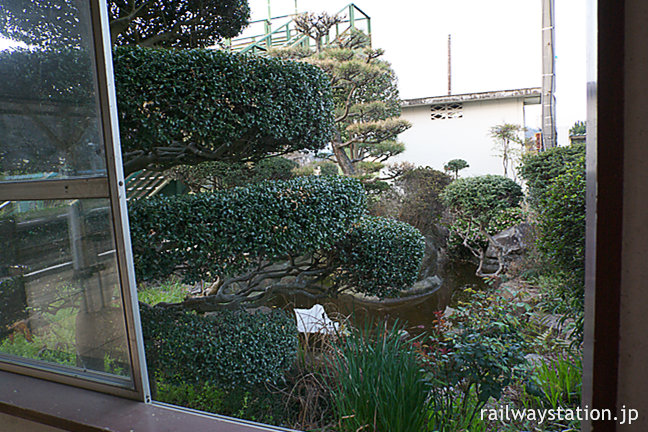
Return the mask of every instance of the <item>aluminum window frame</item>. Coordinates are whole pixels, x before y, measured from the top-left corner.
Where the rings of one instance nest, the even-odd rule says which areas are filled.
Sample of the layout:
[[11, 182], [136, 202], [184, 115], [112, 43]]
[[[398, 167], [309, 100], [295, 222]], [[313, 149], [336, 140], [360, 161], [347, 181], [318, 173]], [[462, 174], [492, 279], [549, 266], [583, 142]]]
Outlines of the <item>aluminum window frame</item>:
[[22, 182], [0, 182], [0, 201], [98, 198], [109, 199], [117, 265], [131, 371], [130, 380], [97, 372], [79, 372], [74, 369], [25, 359], [8, 362], [13, 357], [0, 355], [0, 370], [26, 375], [145, 402], [151, 401], [137, 297], [134, 268], [131, 245], [119, 132], [108, 15], [106, 2], [101, 0], [88, 0], [89, 18], [94, 55], [97, 113], [99, 126], [105, 149], [107, 176], [97, 177], [45, 180], [33, 180]]

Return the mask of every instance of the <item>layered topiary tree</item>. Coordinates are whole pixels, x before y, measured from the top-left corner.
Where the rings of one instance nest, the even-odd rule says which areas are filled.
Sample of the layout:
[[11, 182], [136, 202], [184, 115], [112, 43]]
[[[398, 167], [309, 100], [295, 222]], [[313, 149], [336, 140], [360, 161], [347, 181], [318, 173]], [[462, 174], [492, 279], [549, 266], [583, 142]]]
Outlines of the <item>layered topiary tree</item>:
[[469, 167], [469, 165], [465, 160], [461, 159], [453, 159], [449, 161], [444, 165], [444, 170], [455, 173], [454, 174], [454, 178], [458, 180], [458, 173], [459, 171]]
[[135, 203], [129, 212], [134, 256], [139, 280], [163, 278], [173, 273], [181, 275], [186, 282], [210, 281], [206, 296], [190, 298], [179, 304], [160, 306], [201, 312], [241, 306], [258, 306], [274, 294], [299, 292], [318, 298], [334, 296], [345, 290], [353, 290], [381, 296], [393, 295], [415, 282], [424, 250], [424, 241], [418, 230], [406, 224], [386, 219], [365, 217], [366, 201], [362, 186], [357, 180], [341, 176], [328, 177], [310, 176], [287, 181], [268, 182], [219, 192], [177, 197], [161, 197]]
[[268, 156], [304, 149], [320, 150], [330, 141], [332, 125], [330, 87], [326, 75], [316, 67], [302, 63], [238, 55], [218, 51], [198, 49], [177, 51], [160, 49], [117, 48], [114, 57], [121, 140], [123, 150], [125, 172], [132, 172], [143, 168], [162, 169], [181, 164], [194, 164], [205, 161], [241, 162], [258, 160]]
[[[523, 196], [521, 187], [511, 179], [502, 176], [492, 175], [470, 177], [456, 180], [446, 187], [441, 197], [454, 217], [454, 222], [451, 228], [451, 235], [455, 235], [461, 239], [461, 244], [471, 252], [478, 260], [479, 264], [475, 275], [482, 277], [498, 276], [504, 269], [504, 256], [506, 252], [505, 246], [500, 243], [492, 236], [503, 229], [520, 221], [519, 212], [519, 206]], [[484, 273], [483, 268], [487, 249], [490, 244], [497, 252], [499, 268], [493, 273]]]
[[[381, 58], [385, 51], [378, 49], [371, 49], [368, 37], [360, 32], [353, 32], [348, 39], [339, 42], [338, 46], [312, 52], [300, 50], [296, 51], [278, 51], [271, 54], [279, 57], [297, 59], [317, 66], [324, 70], [330, 80], [335, 106], [335, 124], [332, 132], [331, 149], [333, 153], [331, 157], [340, 167], [344, 175], [357, 176], [366, 183], [377, 182], [379, 173], [388, 159], [404, 151], [404, 145], [396, 139], [399, 134], [411, 127], [410, 123], [400, 117], [400, 103], [396, 76], [389, 63]], [[311, 23], [311, 27], [317, 27], [317, 20], [331, 22], [325, 13], [315, 17], [311, 16], [315, 21]]]

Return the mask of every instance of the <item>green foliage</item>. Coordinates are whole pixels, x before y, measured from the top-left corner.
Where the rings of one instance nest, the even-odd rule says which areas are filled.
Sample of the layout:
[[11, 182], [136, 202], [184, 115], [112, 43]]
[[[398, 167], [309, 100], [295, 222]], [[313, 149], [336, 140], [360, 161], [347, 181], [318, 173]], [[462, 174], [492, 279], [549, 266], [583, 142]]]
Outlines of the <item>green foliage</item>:
[[188, 294], [187, 290], [178, 280], [170, 280], [158, 286], [152, 286], [142, 289], [138, 289], [138, 300], [149, 305], [153, 306], [161, 302], [168, 303], [174, 303], [181, 302]]
[[420, 232], [409, 224], [385, 218], [367, 216], [361, 219], [339, 245], [336, 255], [336, 259], [339, 264], [339, 270], [335, 277], [339, 280], [361, 292], [382, 297], [394, 295], [400, 290], [405, 289], [412, 285], [416, 280], [425, 248], [425, 242]]
[[330, 141], [332, 124], [329, 80], [321, 70], [305, 63], [226, 53], [222, 51], [202, 49], [175, 50], [132, 48], [115, 48], [114, 58], [121, 141], [124, 152], [126, 172], [132, 172], [145, 167], [164, 168], [180, 164], [193, 164], [207, 160], [230, 161], [245, 161], [261, 159], [270, 153], [285, 152], [304, 149], [321, 149]]
[[538, 246], [560, 269], [574, 274], [578, 280], [584, 281], [585, 235], [585, 161], [583, 155], [579, 160], [568, 167], [565, 173], [556, 177], [548, 186], [540, 201], [540, 207], [538, 216], [540, 234], [538, 240]]
[[582, 121], [576, 121], [573, 126], [569, 129], [569, 134], [570, 136], [579, 135], [585, 135], [587, 131], [586, 130], [586, 123]]
[[452, 329], [442, 317], [438, 317], [436, 330], [421, 348], [425, 365], [434, 384], [431, 393], [434, 407], [431, 420], [435, 430], [444, 431], [454, 431], [457, 426], [470, 426], [470, 430], [479, 430], [484, 426], [477, 418], [480, 410], [491, 398], [499, 400], [505, 387], [512, 383], [515, 378], [519, 376], [524, 362], [523, 339], [519, 332], [520, 320], [510, 313], [510, 305], [502, 298], [496, 299], [491, 293], [468, 290], [471, 295], [469, 302], [459, 302], [456, 313], [452, 317]]
[[[472, 248], [485, 250], [488, 246], [488, 240], [479, 229], [480, 228], [469, 220], [458, 218], [449, 226], [449, 234], [447, 244], [449, 255], [455, 259], [463, 261], [466, 257], [464, 245], [465, 238]], [[511, 207], [496, 213], [484, 230], [491, 236], [512, 227], [525, 222], [525, 215], [523, 211], [520, 207]]]
[[582, 362], [579, 354], [575, 355], [560, 355], [556, 358], [542, 364], [535, 370], [527, 386], [527, 392], [531, 396], [531, 400], [534, 405], [551, 409], [556, 410], [559, 406], [563, 407], [574, 408], [579, 406], [581, 398], [582, 372]]
[[227, 162], [210, 161], [201, 163], [197, 165], [182, 165], [174, 167], [167, 171], [169, 177], [180, 181], [189, 187], [192, 192], [200, 192], [206, 190], [219, 190], [259, 183], [265, 180], [288, 180], [294, 177], [293, 170], [298, 166], [296, 162], [280, 157], [265, 158], [255, 163]]
[[394, 182], [402, 192], [396, 217], [400, 220], [413, 226], [423, 233], [430, 233], [440, 218], [444, 208], [440, 198], [441, 193], [451, 183], [451, 178], [446, 174], [428, 167], [418, 167], [407, 171]]
[[553, 179], [565, 173], [568, 167], [582, 158], [585, 154], [585, 144], [573, 144], [573, 145], [562, 147], [556, 147], [536, 154], [532, 153], [528, 153], [523, 156], [521, 165], [518, 170], [520, 175], [526, 182], [529, 192], [529, 201], [531, 205], [538, 209], [539, 201]]
[[[494, 151], [496, 151], [496, 155], [502, 158], [504, 176], [507, 176], [509, 167], [514, 168], [520, 154], [523, 153], [525, 142], [525, 140], [518, 135], [526, 129], [523, 126], [505, 123], [491, 127], [490, 131], [490, 135], [493, 139], [495, 143]], [[515, 148], [514, 144], [518, 144], [522, 147], [519, 149]]]
[[417, 357], [410, 343], [402, 338], [400, 333], [401, 327], [396, 325], [379, 332], [353, 330], [348, 336], [341, 337], [339, 349], [329, 365], [329, 374], [333, 377], [331, 390], [339, 424], [339, 430], [351, 432], [363, 430], [399, 432], [423, 431], [427, 420], [427, 386], [424, 375], [417, 361]]
[[[163, 0], [135, 0], [127, 2], [115, 0], [108, 0], [111, 38], [115, 44], [138, 44], [148, 46], [160, 46], [182, 48], [212, 46], [223, 38], [236, 36], [248, 23], [250, 11], [247, 0], [175, 0], [171, 6]], [[71, 0], [34, 0], [29, 2], [6, 2], [3, 6], [3, 12], [0, 16], [0, 34], [10, 39], [39, 47], [77, 47], [86, 45], [91, 35], [86, 22], [89, 12], [87, 4], [81, 7], [79, 3]]]
[[226, 393], [216, 386], [210, 383], [201, 384], [183, 383], [170, 384], [159, 380], [156, 385], [157, 391], [155, 398], [158, 401], [193, 409], [214, 413], [221, 413]]
[[[273, 55], [297, 59], [319, 66], [326, 73], [330, 80], [335, 108], [336, 121], [332, 144], [334, 155], [344, 175], [365, 175], [369, 178], [374, 178], [387, 159], [402, 152], [404, 148], [403, 144], [396, 141], [397, 135], [412, 126], [400, 117], [400, 101], [398, 93], [396, 76], [389, 63], [381, 59], [382, 50], [372, 50], [368, 44], [362, 44], [346, 48], [328, 48], [320, 52], [305, 56], [303, 52], [286, 52], [276, 51]], [[371, 162], [371, 165], [359, 165], [363, 162]]]
[[458, 179], [446, 187], [441, 197], [448, 208], [462, 218], [469, 219], [482, 226], [487, 226], [494, 217], [503, 210], [519, 205], [523, 195], [520, 186], [512, 180], [505, 177], [492, 175], [481, 176]]
[[178, 264], [185, 264], [182, 270], [185, 281], [214, 280], [217, 275], [231, 275], [248, 269], [260, 259], [274, 261], [330, 248], [344, 237], [365, 211], [365, 197], [360, 183], [350, 178], [310, 176], [283, 182], [269, 182], [220, 192], [171, 197], [158, 197], [136, 202], [129, 210], [132, 241], [137, 274], [140, 280], [163, 278], [175, 271]]
[[469, 167], [469, 165], [465, 160], [461, 159], [452, 159], [444, 165], [444, 169], [447, 171], [452, 171], [454, 174], [456, 180], [458, 177], [458, 172], [461, 170]]
[[140, 307], [148, 367], [151, 375], [171, 384], [186, 383], [210, 383], [226, 389], [238, 387], [245, 388], [264, 383], [278, 383], [295, 359], [298, 341], [295, 322], [282, 311], [274, 310], [267, 314], [259, 313], [252, 314], [244, 311], [221, 311], [207, 317], [149, 307]]
[[34, 359], [51, 363], [68, 366], [76, 366], [76, 354], [70, 349], [62, 350], [54, 348], [57, 342], [48, 340], [48, 338], [41, 338], [33, 336], [31, 341], [26, 339], [24, 335], [18, 334], [13, 337], [13, 340], [9, 338], [0, 341], [0, 353], [30, 359]]
[[[216, 44], [223, 38], [235, 37], [247, 26], [250, 15], [250, 10], [247, 0], [174, 0], [172, 7], [164, 0], [136, 0], [128, 2], [109, 0], [108, 5], [111, 35], [114, 45], [134, 45], [182, 48], [208, 47]], [[145, 10], [145, 13], [133, 13], [138, 10]]]
[[316, 172], [319, 171], [319, 175], [326, 176], [339, 175], [339, 169], [336, 163], [331, 161], [325, 160], [311, 163], [294, 169], [293, 172], [296, 176], [301, 176], [316, 175]]

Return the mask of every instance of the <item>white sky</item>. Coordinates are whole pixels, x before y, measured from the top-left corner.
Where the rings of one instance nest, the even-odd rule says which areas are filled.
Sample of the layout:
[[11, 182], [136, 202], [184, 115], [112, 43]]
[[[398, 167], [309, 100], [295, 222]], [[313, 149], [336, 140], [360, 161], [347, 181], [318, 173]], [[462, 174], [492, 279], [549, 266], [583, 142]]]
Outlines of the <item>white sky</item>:
[[[383, 0], [357, 0], [355, 4], [372, 18], [373, 47], [385, 49], [385, 59], [390, 61], [399, 79], [400, 95], [404, 99], [447, 94], [447, 36], [452, 33], [452, 93], [466, 93], [541, 86], [541, 0], [402, 0], [398, 2]], [[560, 144], [567, 144], [568, 130], [576, 120], [586, 120], [586, 0], [555, 0], [556, 104], [558, 135]], [[349, 0], [297, 0], [298, 11], [335, 13], [347, 5]], [[295, 0], [271, 0], [271, 11], [273, 16], [295, 13]], [[249, 0], [253, 20], [268, 18], [268, 0]], [[532, 127], [540, 124], [540, 108], [528, 113], [527, 124]]]
[[[355, 4], [372, 18], [373, 46], [385, 50], [384, 58], [391, 63], [399, 79], [400, 94], [403, 99], [442, 95], [447, 93], [447, 35], [452, 34], [452, 90], [454, 94], [533, 87], [539, 87], [541, 83], [541, 0], [402, 0], [398, 2], [383, 0], [359, 0]], [[586, 120], [586, 47], [585, 43], [586, 21], [586, 0], [555, 0], [556, 101], [557, 123], [559, 143], [568, 144], [568, 130], [576, 120]], [[296, 0], [299, 12], [336, 12], [348, 5], [348, 0]], [[295, 0], [270, 0], [272, 16], [295, 13]], [[268, 18], [268, 0], [249, 0], [253, 20]], [[527, 113], [527, 125], [534, 128], [540, 125], [539, 105]], [[7, 41], [0, 39], [0, 50], [6, 48]]]

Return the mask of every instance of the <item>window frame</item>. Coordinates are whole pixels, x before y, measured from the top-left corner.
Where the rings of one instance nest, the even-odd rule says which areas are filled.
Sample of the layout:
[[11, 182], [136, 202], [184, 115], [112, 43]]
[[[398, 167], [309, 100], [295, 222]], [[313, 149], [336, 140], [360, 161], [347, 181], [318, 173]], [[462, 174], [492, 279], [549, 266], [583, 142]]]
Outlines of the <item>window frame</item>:
[[107, 3], [101, 0], [88, 0], [91, 36], [93, 45], [98, 109], [97, 116], [106, 156], [106, 176], [0, 183], [0, 201], [101, 198], [109, 200], [110, 206], [117, 265], [131, 371], [129, 382], [133, 388], [124, 387], [126, 380], [92, 372], [82, 373], [70, 368], [24, 359], [8, 362], [0, 354], [0, 370], [21, 374], [146, 402], [151, 400], [138, 305], [126, 203], [126, 192], [122, 164], [113, 69]]
[[[624, 71], [625, 0], [588, 0], [588, 49], [589, 70], [588, 85], [587, 182], [586, 291], [583, 402], [591, 408], [616, 409], [619, 378], [618, 367], [620, 328], [621, 258], [622, 249], [623, 205], [624, 105]], [[100, 430], [87, 421], [79, 423], [64, 411], [55, 414], [47, 407], [13, 397], [17, 389], [27, 388], [37, 393], [30, 385], [43, 385], [55, 392], [67, 390], [59, 385], [26, 376], [15, 376], [0, 371], [0, 382], [14, 384], [0, 386], [0, 411], [59, 427], [75, 424], [74, 430]], [[220, 426], [217, 416], [202, 415], [186, 410], [181, 410], [188, 422], [184, 424], [185, 428], [198, 425], [201, 418], [210, 418], [214, 429]], [[583, 422], [582, 431], [607, 431], [617, 430], [613, 422]], [[222, 425], [223, 431], [254, 430], [243, 422], [227, 423], [244, 429]], [[131, 402], [138, 406], [165, 408], [161, 405]], [[152, 426], [140, 430], [175, 430], [166, 428], [157, 429]], [[73, 389], [79, 397], [87, 390]], [[264, 430], [282, 430], [267, 426]], [[107, 418], [101, 426], [109, 427]], [[123, 185], [116, 189], [123, 194]], [[32, 369], [28, 375], [37, 376]], [[37, 400], [39, 395], [35, 394], [32, 399]], [[140, 421], [146, 421], [141, 417], [135, 417]], [[597, 122], [598, 117], [606, 121]]]

